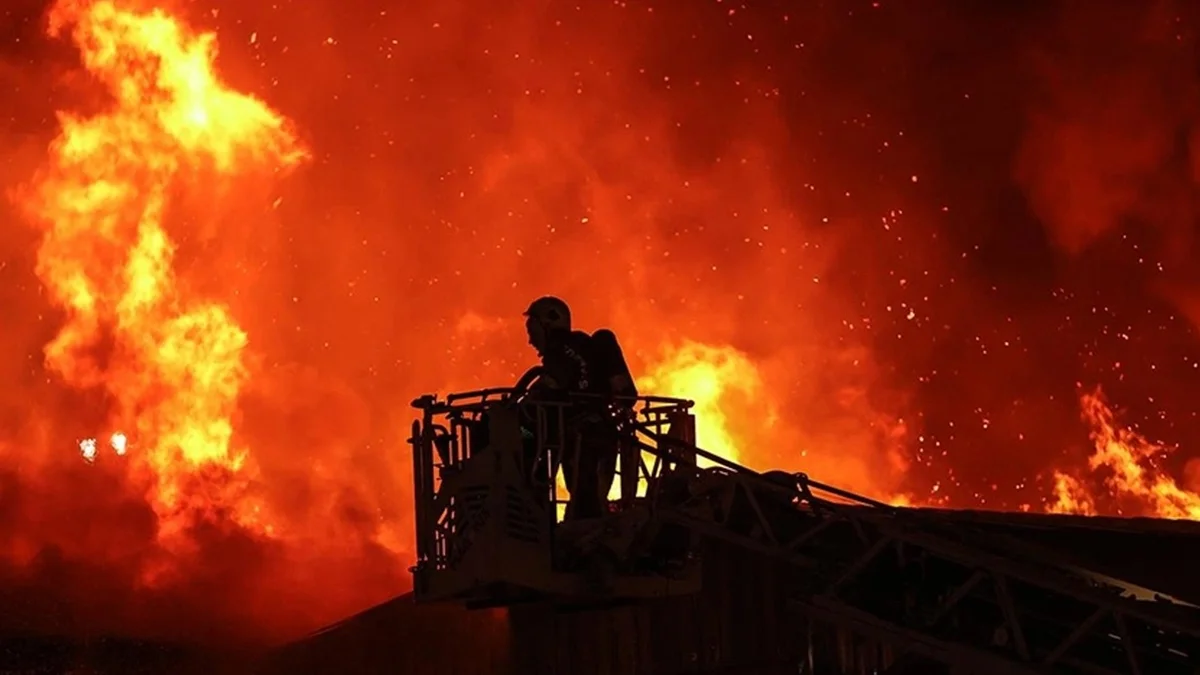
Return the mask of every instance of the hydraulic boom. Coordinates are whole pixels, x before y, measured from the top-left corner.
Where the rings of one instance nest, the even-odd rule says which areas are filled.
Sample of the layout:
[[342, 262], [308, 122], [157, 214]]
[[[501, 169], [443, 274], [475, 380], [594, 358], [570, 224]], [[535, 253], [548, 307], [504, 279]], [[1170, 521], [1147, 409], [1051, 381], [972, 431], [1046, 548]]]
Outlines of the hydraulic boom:
[[511, 390], [490, 390], [415, 401], [423, 416], [413, 427], [418, 559], [413, 571], [418, 600], [494, 605], [538, 599], [559, 602], [643, 598], [699, 591], [699, 539], [715, 538], [792, 565], [788, 601], [792, 609], [895, 645], [904, 657], [941, 663], [969, 673], [1127, 673], [1131, 675], [1195, 675], [1200, 672], [1200, 608], [1169, 599], [1138, 600], [1155, 594], [1061, 561], [1051, 552], [979, 529], [923, 517], [919, 510], [901, 509], [811, 480], [803, 474], [758, 473], [696, 447], [691, 402], [646, 396], [624, 403], [636, 413], [620, 422], [619, 489], [606, 517], [588, 522], [559, 523], [554, 479], [563, 456], [575, 447], [565, 424], [571, 403], [528, 402]]

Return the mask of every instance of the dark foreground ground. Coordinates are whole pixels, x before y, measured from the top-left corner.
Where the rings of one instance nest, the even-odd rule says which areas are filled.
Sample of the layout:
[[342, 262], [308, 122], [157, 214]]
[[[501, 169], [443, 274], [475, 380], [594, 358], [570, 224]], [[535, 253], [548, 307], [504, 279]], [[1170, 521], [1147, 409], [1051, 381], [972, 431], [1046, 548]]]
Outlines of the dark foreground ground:
[[[264, 675], [268, 673], [314, 672], [341, 675], [384, 670], [392, 673], [501, 672], [499, 662], [506, 657], [508, 623], [503, 611], [470, 612], [454, 607], [417, 606], [410, 595], [404, 595], [329, 627], [291, 645], [261, 650], [178, 644], [113, 637], [88, 637], [0, 634], [0, 675]], [[330, 647], [315, 656], [302, 647], [315, 642]]]

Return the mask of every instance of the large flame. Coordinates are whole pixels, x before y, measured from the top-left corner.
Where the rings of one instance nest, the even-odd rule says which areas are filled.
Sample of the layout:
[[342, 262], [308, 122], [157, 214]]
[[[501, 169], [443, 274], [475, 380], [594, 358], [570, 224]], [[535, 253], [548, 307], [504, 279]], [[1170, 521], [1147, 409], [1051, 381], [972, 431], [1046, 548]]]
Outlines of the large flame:
[[1144, 516], [1200, 520], [1200, 493], [1187, 489], [1163, 467], [1172, 449], [1150, 441], [1133, 429], [1122, 426], [1099, 390], [1083, 394], [1081, 398], [1082, 416], [1089, 427], [1094, 449], [1088, 459], [1089, 475], [1059, 471], [1054, 471], [1054, 499], [1048, 506], [1052, 512], [1094, 515], [1102, 511], [1128, 516]]
[[[70, 30], [86, 67], [108, 91], [112, 101], [97, 115], [60, 114], [62, 132], [52, 145], [49, 164], [38, 179], [27, 206], [46, 228], [36, 268], [52, 301], [63, 309], [66, 322], [45, 350], [46, 366], [71, 387], [104, 389], [112, 402], [107, 426], [114, 431], [111, 445], [123, 455], [130, 437], [135, 470], [144, 479], [164, 538], [176, 536], [192, 521], [221, 513], [242, 526], [261, 528], [258, 504], [244, 493], [252, 476], [245, 449], [233, 444], [234, 416], [247, 373], [247, 335], [224, 303], [188, 288], [176, 268], [177, 244], [167, 229], [172, 193], [181, 183], [205, 175], [225, 182], [250, 169], [276, 169], [294, 164], [303, 157], [283, 118], [255, 99], [228, 89], [213, 72], [214, 35], [191, 35], [161, 10], [138, 15], [109, 2], [61, 2], [49, 16], [52, 34]], [[91, 441], [84, 456], [94, 460], [95, 442]]]
[[[639, 386], [648, 393], [691, 400], [696, 404], [693, 410], [697, 418], [696, 441], [700, 447], [732, 461], [750, 463], [751, 458], [744, 453], [750, 448], [740, 448], [731, 416], [737, 411], [741, 419], [750, 424], [769, 423], [776, 414], [764, 396], [763, 383], [756, 367], [746, 356], [734, 348], [689, 343], [669, 350], [661, 361], [655, 363], [650, 371], [638, 379]], [[747, 403], [763, 402], [759, 410], [753, 410]]]

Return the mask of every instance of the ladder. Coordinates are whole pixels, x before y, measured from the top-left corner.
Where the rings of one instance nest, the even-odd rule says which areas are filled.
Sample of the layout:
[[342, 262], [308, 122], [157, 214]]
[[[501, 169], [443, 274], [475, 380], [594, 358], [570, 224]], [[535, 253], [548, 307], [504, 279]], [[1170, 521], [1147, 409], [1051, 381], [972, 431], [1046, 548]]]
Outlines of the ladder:
[[[1128, 596], [1154, 594], [1057, 559], [1053, 552], [981, 529], [936, 521], [913, 509], [901, 509], [809, 479], [805, 474], [761, 474], [696, 447], [693, 434], [662, 434], [662, 426], [637, 422], [632, 426], [633, 450], [622, 453], [621, 465], [637, 469], [636, 476], [621, 474], [623, 492], [639, 478], [648, 485], [646, 498], [654, 518], [791, 564], [796, 571], [788, 590], [788, 606], [824, 623], [836, 625], [893, 646], [901, 656], [893, 670], [898, 673], [913, 660], [938, 663], [957, 672], [994, 675], [1059, 673], [1149, 675], [1197, 675], [1200, 671], [1200, 608], [1171, 600], [1140, 601]], [[691, 471], [688, 499], [671, 501], [656, 496], [656, 486], [672, 472]], [[710, 468], [695, 469], [697, 459]]]

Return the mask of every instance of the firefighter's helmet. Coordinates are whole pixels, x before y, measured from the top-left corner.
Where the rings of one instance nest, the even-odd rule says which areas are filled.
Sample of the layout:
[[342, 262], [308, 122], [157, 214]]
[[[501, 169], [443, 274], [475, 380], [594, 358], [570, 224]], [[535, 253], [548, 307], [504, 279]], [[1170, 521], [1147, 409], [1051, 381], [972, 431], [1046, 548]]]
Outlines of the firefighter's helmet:
[[571, 314], [568, 305], [558, 297], [546, 296], [537, 299], [530, 304], [524, 314], [529, 320], [538, 324], [545, 330], [571, 330]]

